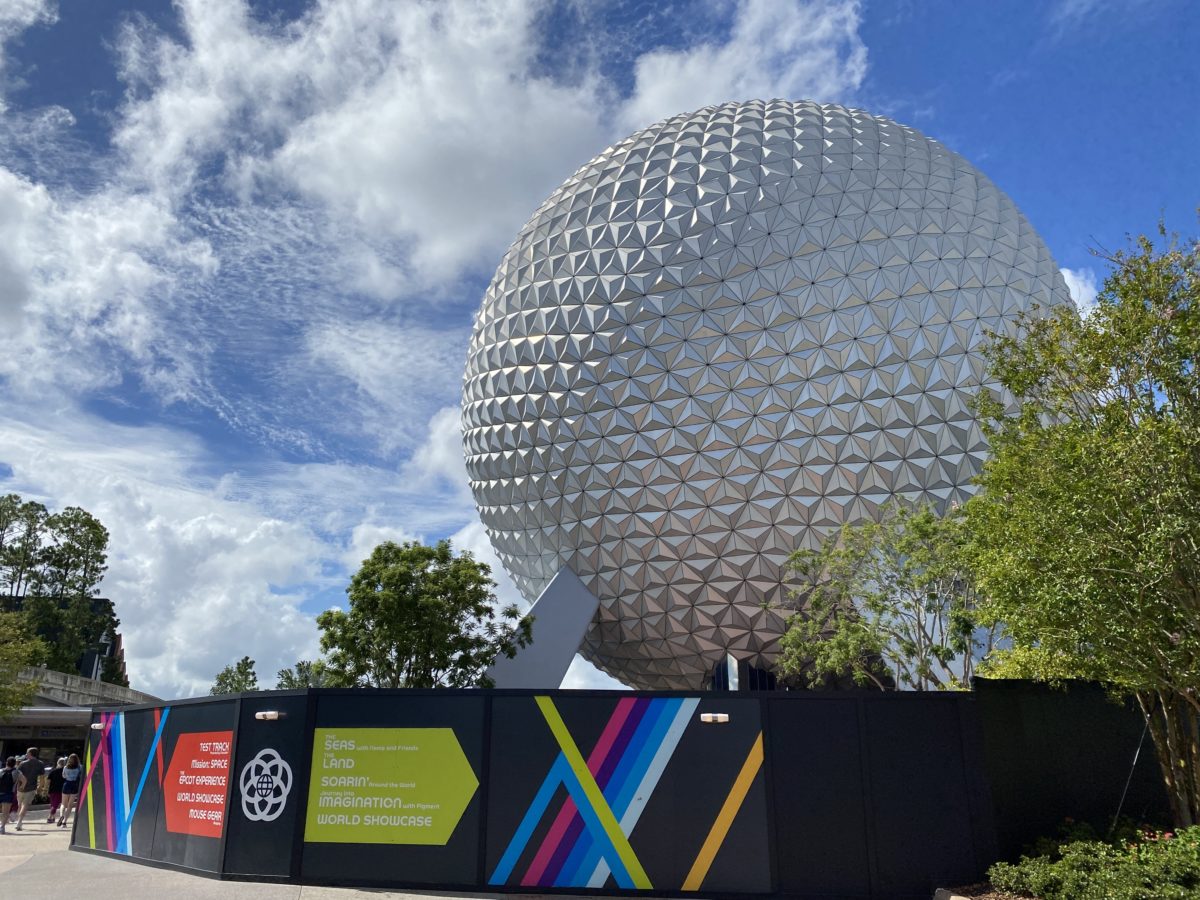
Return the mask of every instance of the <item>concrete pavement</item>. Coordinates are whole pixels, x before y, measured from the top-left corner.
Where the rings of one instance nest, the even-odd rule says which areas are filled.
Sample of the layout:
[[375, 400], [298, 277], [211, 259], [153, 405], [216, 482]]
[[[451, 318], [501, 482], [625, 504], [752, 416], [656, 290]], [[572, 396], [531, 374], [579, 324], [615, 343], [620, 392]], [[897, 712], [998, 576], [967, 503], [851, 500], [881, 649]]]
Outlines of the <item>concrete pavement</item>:
[[[258, 884], [211, 879], [68, 850], [69, 836], [67, 831], [46, 823], [44, 811], [41, 816], [26, 820], [24, 830], [16, 833], [11, 823], [6, 834], [0, 836], [0, 897], [74, 896], [97, 900], [128, 900], [132, 897], [181, 900], [350, 900], [354, 898], [426, 900], [439, 895], [303, 886]], [[510, 895], [503, 900], [515, 900]]]

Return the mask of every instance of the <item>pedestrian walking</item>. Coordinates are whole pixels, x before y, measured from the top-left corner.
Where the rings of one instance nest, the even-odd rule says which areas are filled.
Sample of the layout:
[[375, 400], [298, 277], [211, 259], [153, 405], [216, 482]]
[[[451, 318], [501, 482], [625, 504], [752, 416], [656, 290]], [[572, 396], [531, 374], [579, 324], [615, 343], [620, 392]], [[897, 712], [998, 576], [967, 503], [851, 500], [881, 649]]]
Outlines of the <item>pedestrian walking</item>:
[[77, 811], [78, 798], [83, 778], [82, 768], [78, 755], [73, 753], [69, 757], [63, 770], [62, 811], [58, 823], [58, 827], [66, 827], [73, 809]]
[[21, 831], [23, 827], [23, 821], [33, 804], [38, 785], [38, 781], [45, 771], [45, 766], [37, 756], [38, 748], [32, 747], [27, 750], [24, 760], [16, 766], [26, 780], [18, 789], [18, 795], [19, 809], [17, 819], [16, 830]]
[[15, 756], [10, 756], [6, 759], [3, 769], [0, 769], [0, 834], [6, 833], [6, 828], [16, 801], [19, 789], [23, 784], [23, 776], [16, 767], [17, 760]]
[[48, 783], [48, 791], [50, 806], [47, 823], [53, 823], [62, 801], [62, 790], [64, 779], [62, 772], [68, 757], [59, 757], [54, 768], [49, 773], [47, 777]]

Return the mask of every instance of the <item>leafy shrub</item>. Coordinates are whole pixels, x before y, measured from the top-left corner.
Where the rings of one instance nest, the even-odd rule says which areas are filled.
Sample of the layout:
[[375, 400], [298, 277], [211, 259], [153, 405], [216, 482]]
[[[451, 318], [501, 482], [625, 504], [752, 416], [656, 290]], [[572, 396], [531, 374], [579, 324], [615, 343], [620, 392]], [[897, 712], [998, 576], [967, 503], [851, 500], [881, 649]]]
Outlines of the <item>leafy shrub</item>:
[[1096, 840], [1079, 840], [1061, 844], [1053, 853], [1023, 858], [1017, 864], [997, 863], [988, 871], [993, 886], [1002, 890], [1046, 900], [1200, 900], [1200, 825], [1176, 833], [1149, 831], [1140, 833], [1134, 840], [1112, 844]]

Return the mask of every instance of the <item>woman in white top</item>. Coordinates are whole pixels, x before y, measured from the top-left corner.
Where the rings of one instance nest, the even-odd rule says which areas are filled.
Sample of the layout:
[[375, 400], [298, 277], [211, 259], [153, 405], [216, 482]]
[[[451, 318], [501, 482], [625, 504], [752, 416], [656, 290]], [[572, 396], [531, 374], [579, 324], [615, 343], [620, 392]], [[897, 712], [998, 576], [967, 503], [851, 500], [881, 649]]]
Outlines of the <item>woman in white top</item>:
[[82, 767], [77, 754], [71, 754], [63, 770], [62, 811], [58, 821], [58, 827], [66, 827], [71, 811], [77, 808], [78, 798], [83, 778]]

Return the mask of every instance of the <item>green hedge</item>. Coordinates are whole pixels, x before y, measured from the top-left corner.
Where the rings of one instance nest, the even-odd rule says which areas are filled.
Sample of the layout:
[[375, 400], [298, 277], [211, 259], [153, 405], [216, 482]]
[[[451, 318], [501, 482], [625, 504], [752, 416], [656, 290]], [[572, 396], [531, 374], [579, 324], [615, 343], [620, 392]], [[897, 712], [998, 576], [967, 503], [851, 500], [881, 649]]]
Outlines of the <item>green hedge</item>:
[[1200, 825], [1177, 832], [1142, 831], [1131, 839], [1112, 843], [1096, 840], [1080, 840], [1059, 844], [1046, 854], [1023, 857], [1017, 864], [997, 863], [988, 872], [993, 886], [1001, 890], [1047, 900], [1200, 900]]

